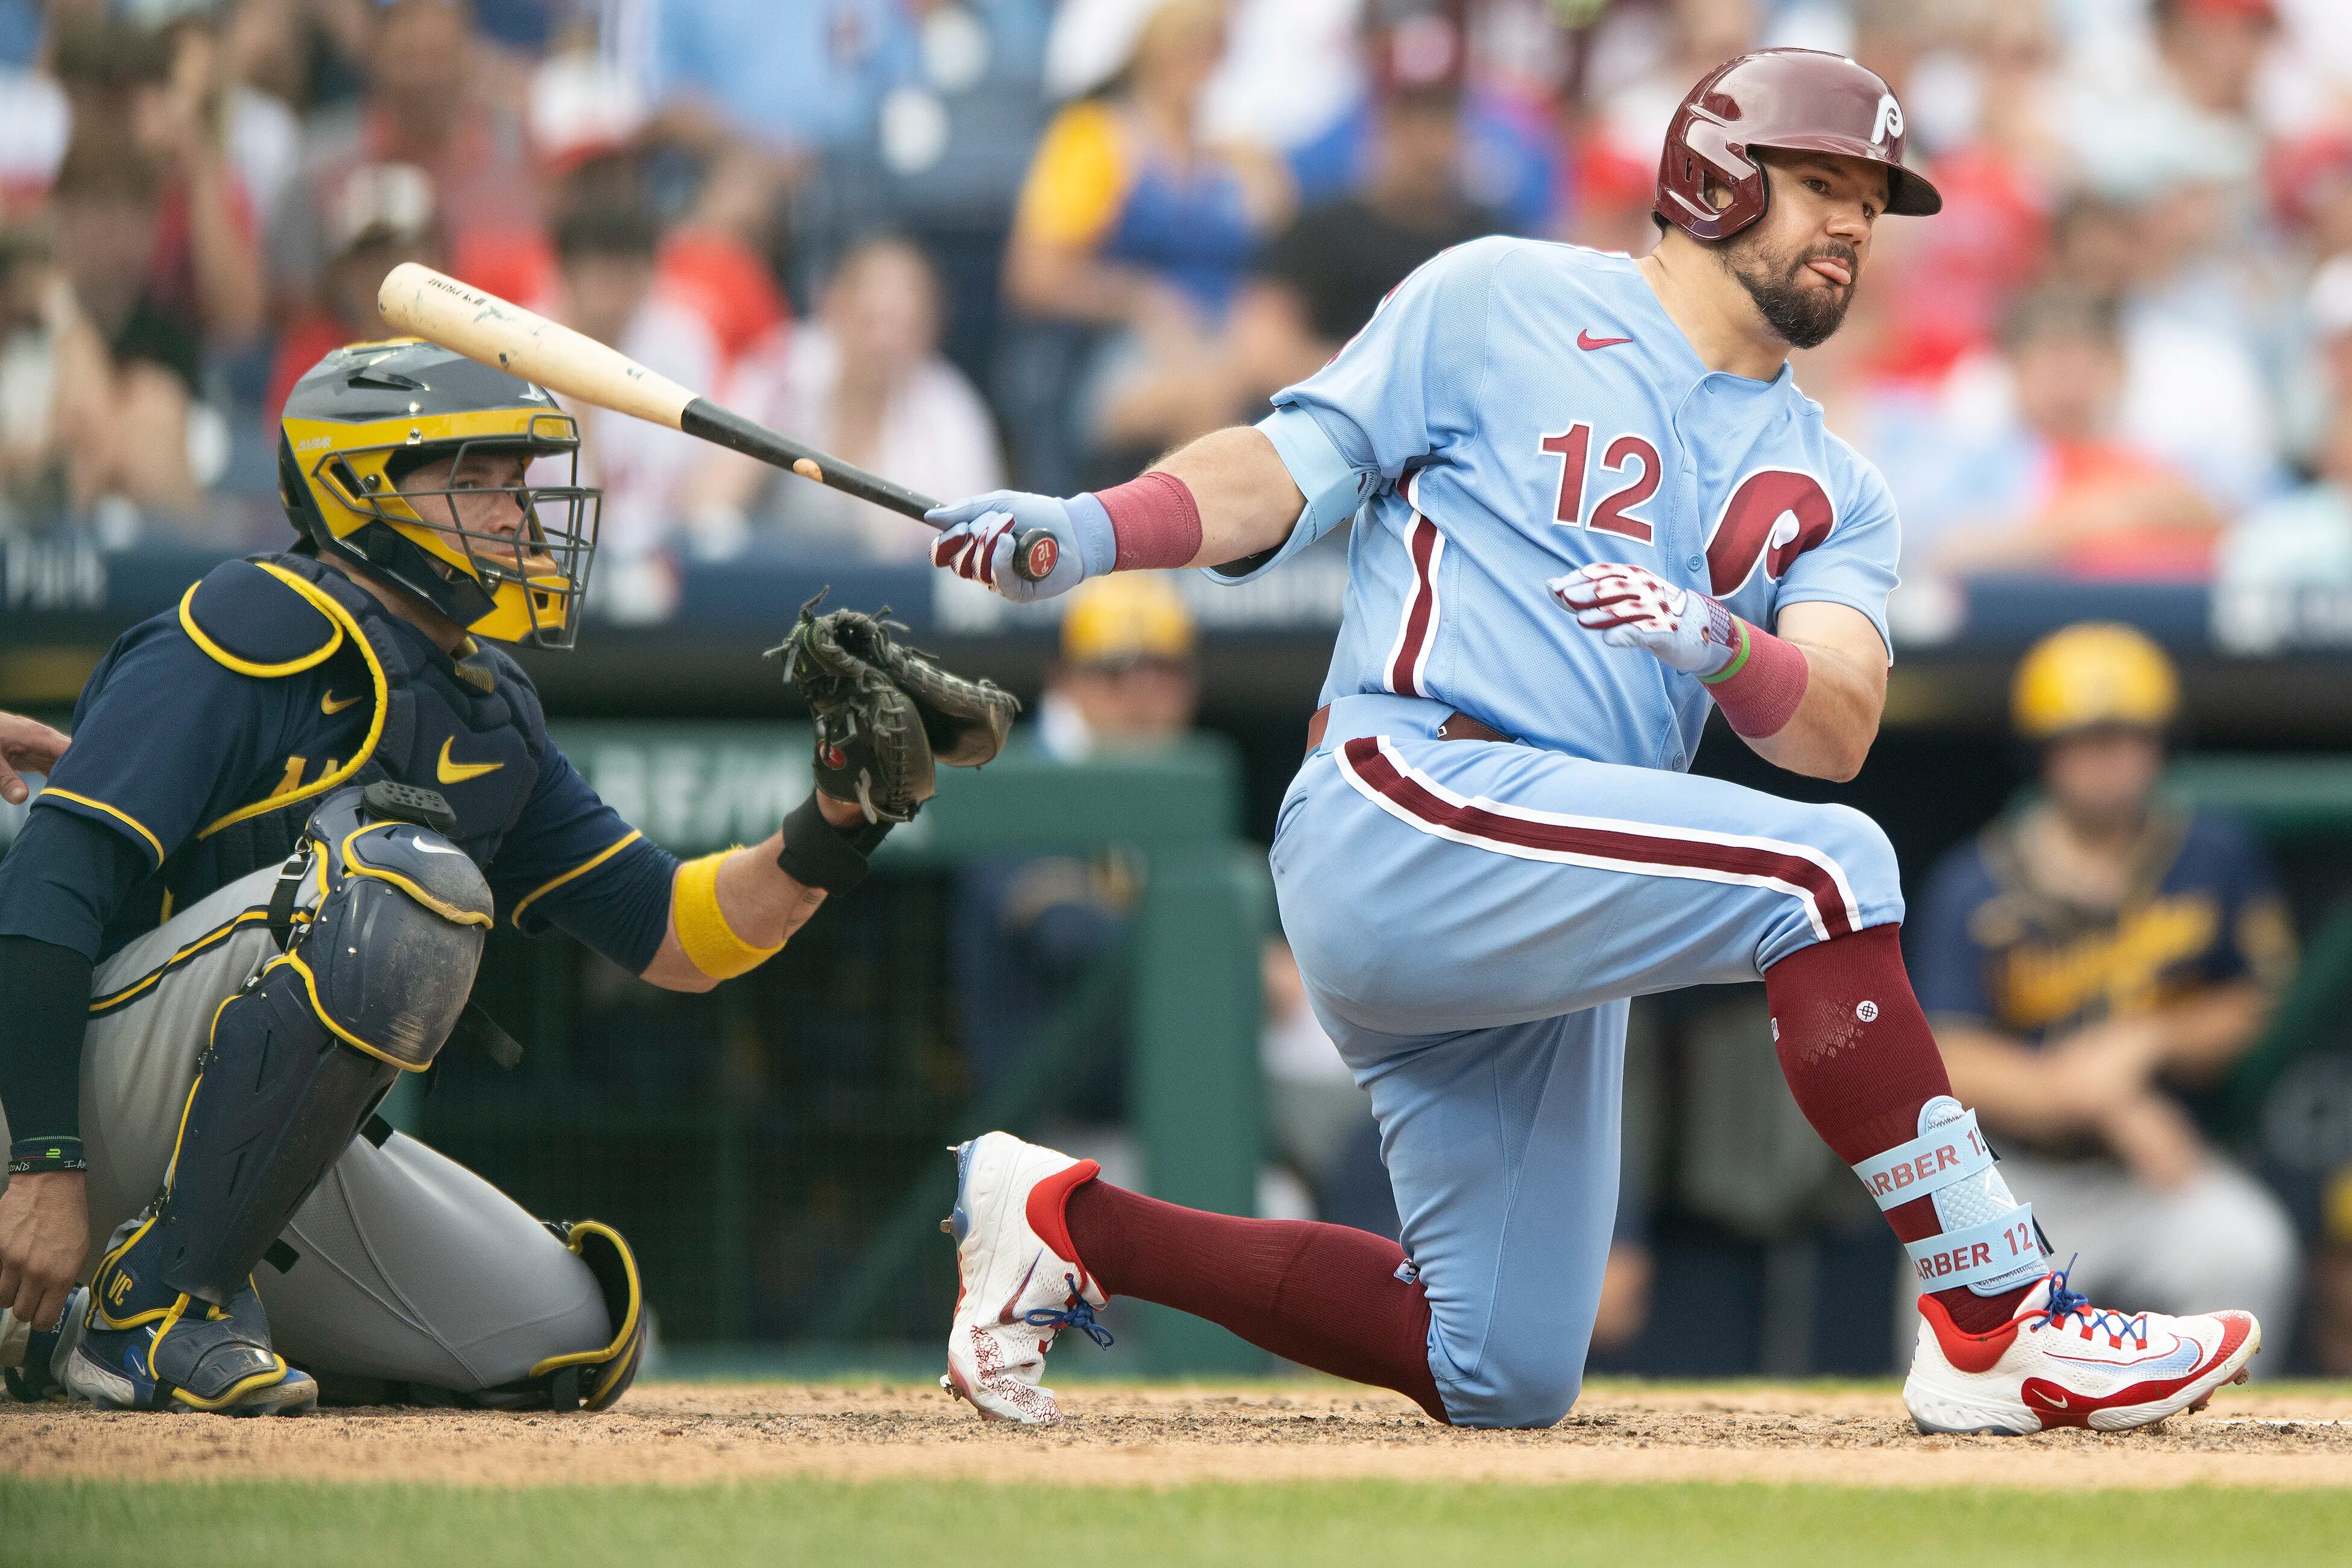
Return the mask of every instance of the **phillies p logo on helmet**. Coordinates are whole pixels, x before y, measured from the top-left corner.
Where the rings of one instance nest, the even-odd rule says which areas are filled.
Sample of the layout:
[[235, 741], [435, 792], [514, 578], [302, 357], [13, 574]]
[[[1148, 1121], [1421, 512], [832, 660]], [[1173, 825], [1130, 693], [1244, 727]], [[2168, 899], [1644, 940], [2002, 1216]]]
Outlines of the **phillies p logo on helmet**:
[[1897, 100], [1891, 91], [1881, 95], [1870, 141], [1874, 145], [1884, 144], [1891, 135], [1899, 142], [1906, 133], [1903, 113]]

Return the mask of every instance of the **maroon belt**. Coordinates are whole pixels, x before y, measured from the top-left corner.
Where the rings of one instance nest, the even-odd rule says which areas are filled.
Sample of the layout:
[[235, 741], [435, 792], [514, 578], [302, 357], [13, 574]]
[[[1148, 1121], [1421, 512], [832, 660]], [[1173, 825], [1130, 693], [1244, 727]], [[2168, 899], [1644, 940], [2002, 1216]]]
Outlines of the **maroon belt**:
[[[1434, 738], [1444, 741], [1476, 741], [1515, 744], [1514, 738], [1470, 716], [1456, 711], [1451, 713], [1435, 730]], [[1306, 752], [1310, 754], [1320, 745], [1328, 726], [1329, 709], [1328, 705], [1313, 713], [1307, 725]]]

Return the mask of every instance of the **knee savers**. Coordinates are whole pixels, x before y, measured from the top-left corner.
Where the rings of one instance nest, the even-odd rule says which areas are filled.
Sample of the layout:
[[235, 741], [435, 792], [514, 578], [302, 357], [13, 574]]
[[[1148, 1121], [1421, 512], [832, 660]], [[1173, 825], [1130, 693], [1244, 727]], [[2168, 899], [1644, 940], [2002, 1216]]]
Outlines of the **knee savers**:
[[536, 1363], [520, 1387], [493, 1392], [481, 1402], [567, 1411], [578, 1408], [603, 1410], [615, 1404], [635, 1380], [642, 1358], [646, 1329], [639, 1275], [631, 1249], [616, 1229], [599, 1221], [551, 1222], [547, 1227], [587, 1265], [604, 1303], [614, 1337], [604, 1346], [549, 1357]]
[[185, 1110], [159, 1218], [164, 1282], [178, 1291], [223, 1304], [238, 1288], [402, 1071], [428, 1068], [466, 1004], [491, 918], [492, 898], [479, 868], [438, 831], [403, 816], [446, 816], [445, 804], [379, 786], [337, 791], [315, 811], [280, 886], [289, 946], [215, 1012]]

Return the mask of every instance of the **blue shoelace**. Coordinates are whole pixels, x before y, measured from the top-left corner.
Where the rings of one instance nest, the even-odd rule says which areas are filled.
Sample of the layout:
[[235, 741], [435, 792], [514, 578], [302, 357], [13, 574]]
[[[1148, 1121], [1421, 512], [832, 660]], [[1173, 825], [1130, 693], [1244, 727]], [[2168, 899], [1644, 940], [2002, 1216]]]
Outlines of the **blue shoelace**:
[[1108, 1349], [1115, 1342], [1112, 1333], [1099, 1323], [1090, 1304], [1086, 1301], [1074, 1277], [1065, 1275], [1071, 1292], [1069, 1302], [1062, 1308], [1036, 1308], [1024, 1313], [1024, 1321], [1030, 1326], [1040, 1328], [1076, 1328], [1099, 1347]]
[[2070, 1258], [2067, 1268], [2053, 1271], [2050, 1301], [2042, 1312], [2042, 1322], [2033, 1326], [2056, 1326], [2068, 1318], [2079, 1316], [2086, 1320], [2093, 1332], [2104, 1328], [2111, 1336], [2134, 1338], [2145, 1344], [2147, 1336], [2147, 1311], [2127, 1318], [2112, 1310], [2091, 1308], [2088, 1298], [2069, 1289], [2068, 1279], [2076, 1258]]

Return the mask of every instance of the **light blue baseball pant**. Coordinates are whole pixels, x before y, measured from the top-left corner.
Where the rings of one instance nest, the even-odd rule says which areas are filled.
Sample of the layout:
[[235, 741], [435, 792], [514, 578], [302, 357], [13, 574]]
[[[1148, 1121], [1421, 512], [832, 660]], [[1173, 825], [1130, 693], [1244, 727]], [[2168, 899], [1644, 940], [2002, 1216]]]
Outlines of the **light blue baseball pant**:
[[1626, 999], [1695, 984], [1748, 982], [1799, 947], [1902, 918], [1895, 858], [1882, 830], [1850, 807], [1794, 803], [1717, 780], [1595, 762], [1515, 744], [1434, 739], [1447, 708], [1414, 698], [1343, 698], [1282, 805], [1271, 858], [1284, 924], [1317, 1012], [1372, 1102], [1410, 1258], [1432, 1307], [1429, 1361], [1451, 1421], [1476, 1427], [1546, 1426], [1560, 1419], [1578, 1396], [1616, 1208]]

